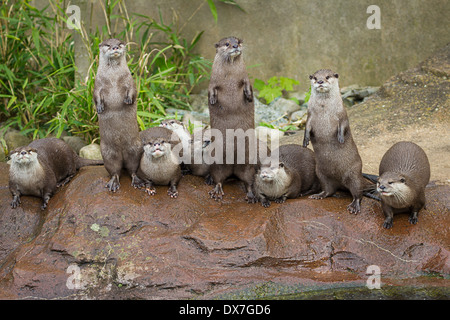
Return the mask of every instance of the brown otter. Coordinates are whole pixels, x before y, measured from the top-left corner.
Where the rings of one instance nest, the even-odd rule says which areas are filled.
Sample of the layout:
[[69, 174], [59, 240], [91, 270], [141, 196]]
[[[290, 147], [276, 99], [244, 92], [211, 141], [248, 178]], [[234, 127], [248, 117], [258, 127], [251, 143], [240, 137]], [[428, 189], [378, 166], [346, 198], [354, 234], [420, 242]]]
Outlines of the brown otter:
[[425, 205], [425, 188], [430, 179], [430, 165], [426, 154], [421, 147], [412, 142], [401, 141], [395, 144], [384, 154], [380, 163], [379, 170], [379, 176], [377, 184], [377, 190], [381, 198], [382, 208], [386, 218], [383, 224], [383, 228], [391, 228], [393, 224], [393, 216], [395, 212], [410, 211], [409, 223], [416, 224], [418, 220], [418, 213]]
[[[247, 73], [242, 54], [242, 40], [235, 37], [228, 37], [220, 40], [216, 45], [216, 53], [213, 64], [208, 92], [210, 119], [211, 129], [218, 130], [223, 140], [223, 158], [210, 165], [210, 172], [216, 187], [208, 193], [214, 200], [221, 200], [224, 194], [222, 186], [227, 178], [234, 175], [245, 183], [247, 202], [257, 202], [252, 190], [255, 172], [255, 167], [249, 156], [249, 147], [254, 147], [256, 139], [254, 131], [254, 110], [253, 91]], [[235, 139], [232, 133], [240, 129], [252, 136], [245, 136], [245, 142], [238, 146], [235, 142], [233, 150], [226, 150], [231, 148], [230, 143]], [[241, 156], [246, 159], [240, 162], [236, 159]]]
[[9, 188], [13, 198], [11, 205], [13, 209], [20, 205], [20, 195], [27, 195], [39, 197], [43, 199], [42, 209], [46, 208], [49, 200], [57, 188], [67, 183], [76, 173], [81, 167], [93, 165], [100, 165], [104, 162], [100, 160], [90, 160], [81, 158], [62, 140], [55, 138], [46, 138], [32, 141], [28, 146], [16, 148], [10, 155], [11, 163], [9, 177]]
[[320, 183], [315, 173], [315, 159], [313, 150], [293, 144], [280, 146], [274, 153], [279, 155], [279, 161], [275, 161], [271, 164], [268, 162], [264, 162], [255, 177], [255, 192], [262, 205], [265, 207], [270, 207], [270, 200], [280, 203], [285, 202], [287, 198], [295, 198], [307, 195], [320, 190]]
[[309, 196], [313, 199], [321, 199], [331, 196], [340, 188], [348, 189], [352, 195], [353, 200], [347, 209], [352, 213], [357, 214], [360, 210], [360, 204], [363, 194], [363, 190], [369, 183], [362, 177], [362, 162], [356, 146], [353, 140], [346, 111], [341, 97], [338, 82], [338, 74], [326, 69], [322, 69], [310, 76], [311, 84], [311, 95], [308, 104], [308, 114], [303, 143], [305, 148], [311, 140], [316, 159], [316, 173], [321, 183], [322, 192]]
[[136, 175], [142, 152], [142, 147], [137, 120], [137, 106], [136, 102], [137, 94], [136, 85], [132, 77], [126, 62], [126, 44], [116, 39], [110, 39], [100, 43], [99, 65], [95, 81], [93, 97], [98, 114], [101, 143], [101, 151], [105, 166], [110, 176], [110, 180], [106, 186], [110, 191], [116, 192], [120, 187], [119, 179], [122, 168], [126, 168], [132, 179], [132, 186], [136, 187], [141, 183]]
[[137, 172], [138, 177], [143, 181], [139, 187], [145, 187], [147, 193], [151, 195], [157, 194], [154, 185], [169, 185], [168, 193], [170, 197], [177, 198], [178, 195], [177, 186], [182, 176], [181, 172], [179, 155], [172, 148], [180, 143], [179, 137], [167, 128], [159, 127], [152, 127], [140, 133], [144, 148], [144, 152], [142, 155], [139, 168]]

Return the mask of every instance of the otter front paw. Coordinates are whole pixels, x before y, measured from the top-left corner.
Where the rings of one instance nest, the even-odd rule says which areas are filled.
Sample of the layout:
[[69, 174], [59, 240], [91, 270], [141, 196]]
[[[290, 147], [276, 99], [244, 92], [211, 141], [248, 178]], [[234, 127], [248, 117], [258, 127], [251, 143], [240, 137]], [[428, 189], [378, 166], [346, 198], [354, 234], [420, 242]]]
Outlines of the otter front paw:
[[249, 90], [245, 90], [244, 88], [244, 94], [245, 98], [247, 101], [248, 102], [252, 102], [253, 100], [253, 95], [251, 91]]
[[97, 113], [99, 114], [103, 112], [104, 110], [104, 106], [103, 102], [99, 102], [96, 106]]
[[170, 197], [173, 198], [177, 198], [178, 196], [178, 192], [175, 187], [170, 187], [172, 188], [169, 188], [167, 192]]
[[217, 102], [217, 96], [211, 96], [209, 99], [209, 101], [211, 105], [215, 105]]
[[287, 200], [286, 199], [285, 197], [281, 197], [274, 200], [274, 201], [279, 204], [283, 203]]
[[261, 201], [261, 205], [266, 208], [270, 207], [271, 203], [268, 199], [262, 199]]
[[124, 100], [124, 103], [128, 105], [132, 105], [133, 103], [133, 99], [131, 97], [127, 96], [126, 96]]
[[145, 189], [145, 191], [148, 195], [152, 195], [151, 196], [156, 194], [156, 190], [153, 186], [149, 186], [147, 185]]

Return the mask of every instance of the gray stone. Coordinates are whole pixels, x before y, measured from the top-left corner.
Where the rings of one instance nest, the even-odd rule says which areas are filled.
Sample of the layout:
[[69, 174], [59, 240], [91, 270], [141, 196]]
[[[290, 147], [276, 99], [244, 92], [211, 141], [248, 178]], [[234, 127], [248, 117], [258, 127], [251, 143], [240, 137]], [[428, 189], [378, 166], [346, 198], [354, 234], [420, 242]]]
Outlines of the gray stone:
[[305, 108], [303, 108], [299, 110], [292, 113], [290, 118], [291, 122], [297, 123], [298, 121], [298, 124], [302, 124], [306, 122], [307, 114], [307, 109]]
[[20, 131], [13, 129], [9, 128], [4, 136], [4, 139], [6, 143], [9, 152], [10, 152], [19, 147], [28, 145], [32, 140], [25, 136], [20, 133]]
[[79, 153], [81, 148], [82, 148], [88, 144], [85, 141], [79, 137], [75, 136], [66, 136], [61, 139], [64, 140], [78, 155]]
[[96, 144], [97, 143], [92, 143], [81, 148], [79, 152], [80, 157], [87, 159], [98, 160], [102, 160], [101, 150], [100, 149], [100, 145]]

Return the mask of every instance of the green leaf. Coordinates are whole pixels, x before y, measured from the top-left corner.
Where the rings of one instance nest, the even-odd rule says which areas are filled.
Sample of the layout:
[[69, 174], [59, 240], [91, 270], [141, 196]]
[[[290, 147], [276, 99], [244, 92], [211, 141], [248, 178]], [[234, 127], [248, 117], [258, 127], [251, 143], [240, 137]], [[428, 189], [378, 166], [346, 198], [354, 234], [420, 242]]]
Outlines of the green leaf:
[[262, 90], [265, 86], [265, 82], [259, 79], [255, 79], [254, 84], [254, 88], [258, 90], [258, 91]]
[[207, 1], [210, 8], [210, 10], [213, 16], [216, 23], [217, 23], [218, 19], [217, 10], [215, 5], [213, 1], [214, 0], [205, 0]]

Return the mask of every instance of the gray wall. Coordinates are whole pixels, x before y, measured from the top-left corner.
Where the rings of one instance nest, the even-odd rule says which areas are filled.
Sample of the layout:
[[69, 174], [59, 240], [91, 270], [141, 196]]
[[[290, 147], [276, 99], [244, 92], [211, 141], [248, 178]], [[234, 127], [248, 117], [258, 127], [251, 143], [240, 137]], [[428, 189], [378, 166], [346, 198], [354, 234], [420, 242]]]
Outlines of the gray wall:
[[[171, 23], [174, 10], [178, 15], [178, 23], [181, 28], [184, 24], [201, 5], [199, 10], [183, 28], [183, 33], [189, 40], [199, 31], [206, 30], [197, 48], [199, 53], [208, 59], [213, 59], [215, 52], [214, 43], [225, 36], [234, 35], [244, 39], [246, 65], [260, 65], [249, 70], [250, 76], [266, 80], [274, 75], [291, 77], [300, 81], [299, 89], [308, 89], [308, 75], [321, 68], [330, 68], [339, 73], [341, 77], [341, 86], [357, 83], [361, 85], [379, 85], [393, 75], [414, 66], [434, 51], [450, 42], [450, 20], [448, 16], [450, 9], [450, 1], [446, 0], [254, 0], [236, 0], [246, 12], [242, 12], [238, 8], [216, 1], [218, 12], [218, 24], [215, 23], [205, 0], [140, 0], [126, 2], [128, 13], [135, 12], [158, 18], [158, 5], [161, 9], [166, 23]], [[378, 5], [381, 10], [381, 30], [371, 30], [366, 27], [366, 22], [370, 15], [366, 12], [369, 5]], [[94, 12], [94, 24], [104, 24], [104, 18], [102, 12]], [[96, 2], [95, 7], [100, 8]]]

